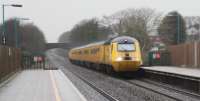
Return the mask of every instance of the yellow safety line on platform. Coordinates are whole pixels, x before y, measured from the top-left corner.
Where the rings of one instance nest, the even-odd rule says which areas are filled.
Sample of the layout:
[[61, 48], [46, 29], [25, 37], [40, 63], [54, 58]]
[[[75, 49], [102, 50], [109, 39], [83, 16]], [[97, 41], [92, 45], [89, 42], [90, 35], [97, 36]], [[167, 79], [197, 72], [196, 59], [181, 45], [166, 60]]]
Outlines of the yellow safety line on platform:
[[53, 87], [56, 100], [57, 101], [61, 101], [61, 98], [59, 94], [57, 85], [56, 84], [55, 78], [54, 78], [51, 70], [48, 72], [50, 73], [50, 77], [52, 82]]

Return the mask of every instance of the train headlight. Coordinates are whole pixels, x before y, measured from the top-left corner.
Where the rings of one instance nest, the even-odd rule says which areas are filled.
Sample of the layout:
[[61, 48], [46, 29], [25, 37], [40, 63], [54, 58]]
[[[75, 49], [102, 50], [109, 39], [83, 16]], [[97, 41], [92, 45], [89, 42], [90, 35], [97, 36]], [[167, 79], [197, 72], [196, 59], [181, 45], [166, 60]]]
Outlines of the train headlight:
[[115, 60], [118, 61], [122, 61], [124, 59], [121, 57], [119, 57]]

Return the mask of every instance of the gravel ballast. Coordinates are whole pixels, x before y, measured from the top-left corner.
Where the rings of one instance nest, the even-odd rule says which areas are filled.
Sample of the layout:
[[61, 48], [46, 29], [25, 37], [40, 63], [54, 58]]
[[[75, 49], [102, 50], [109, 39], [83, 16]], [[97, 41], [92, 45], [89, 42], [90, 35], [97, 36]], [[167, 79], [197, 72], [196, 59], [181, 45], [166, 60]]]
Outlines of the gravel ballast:
[[[91, 82], [97, 87], [102, 89], [120, 101], [175, 101], [175, 100], [170, 98], [156, 93], [129, 83], [125, 82], [125, 80], [124, 80], [107, 75], [104, 74], [93, 70], [71, 64], [68, 60], [68, 59], [61, 56], [59, 56], [51, 52], [49, 52], [51, 60], [55, 66], [59, 66], [59, 68], [63, 70], [63, 71], [68, 77], [75, 85], [80, 91], [88, 100], [89, 101], [107, 101], [107, 99], [90, 87], [77, 77], [74, 74], [78, 75]], [[192, 98], [179, 94], [174, 93], [158, 87], [156, 87], [152, 85], [144, 84], [145, 85], [151, 88], [153, 88], [153, 87], [159, 91], [170, 95], [174, 95], [179, 98], [186, 101], [199, 101], [196, 99]], [[137, 79], [136, 81], [132, 80], [130, 81], [135, 82], [137, 82]]]

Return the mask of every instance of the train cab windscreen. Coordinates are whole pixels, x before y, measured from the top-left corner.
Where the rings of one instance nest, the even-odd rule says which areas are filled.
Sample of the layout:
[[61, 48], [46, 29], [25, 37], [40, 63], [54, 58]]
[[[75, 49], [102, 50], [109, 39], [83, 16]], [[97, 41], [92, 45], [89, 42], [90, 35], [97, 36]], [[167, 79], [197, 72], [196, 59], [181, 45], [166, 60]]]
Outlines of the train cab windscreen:
[[134, 44], [130, 44], [124, 43], [122, 44], [118, 44], [118, 48], [117, 46], [118, 50], [119, 51], [134, 51], [135, 49], [135, 45]]

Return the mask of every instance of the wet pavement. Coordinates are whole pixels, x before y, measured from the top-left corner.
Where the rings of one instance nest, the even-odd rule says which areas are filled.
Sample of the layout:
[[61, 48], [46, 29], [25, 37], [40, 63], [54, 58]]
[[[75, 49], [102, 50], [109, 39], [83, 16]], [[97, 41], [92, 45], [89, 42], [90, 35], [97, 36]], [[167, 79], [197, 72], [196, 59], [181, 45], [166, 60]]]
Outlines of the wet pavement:
[[192, 77], [200, 78], [200, 69], [190, 68], [179, 67], [165, 66], [154, 66], [150, 67], [142, 67], [143, 69], [148, 70], [162, 72], [170, 73], [175, 74], [187, 76]]
[[86, 101], [85, 97], [83, 96], [71, 82], [60, 70], [46, 70], [38, 69], [36, 70], [25, 70], [19, 73], [11, 80], [7, 83], [0, 87], [0, 101]]

